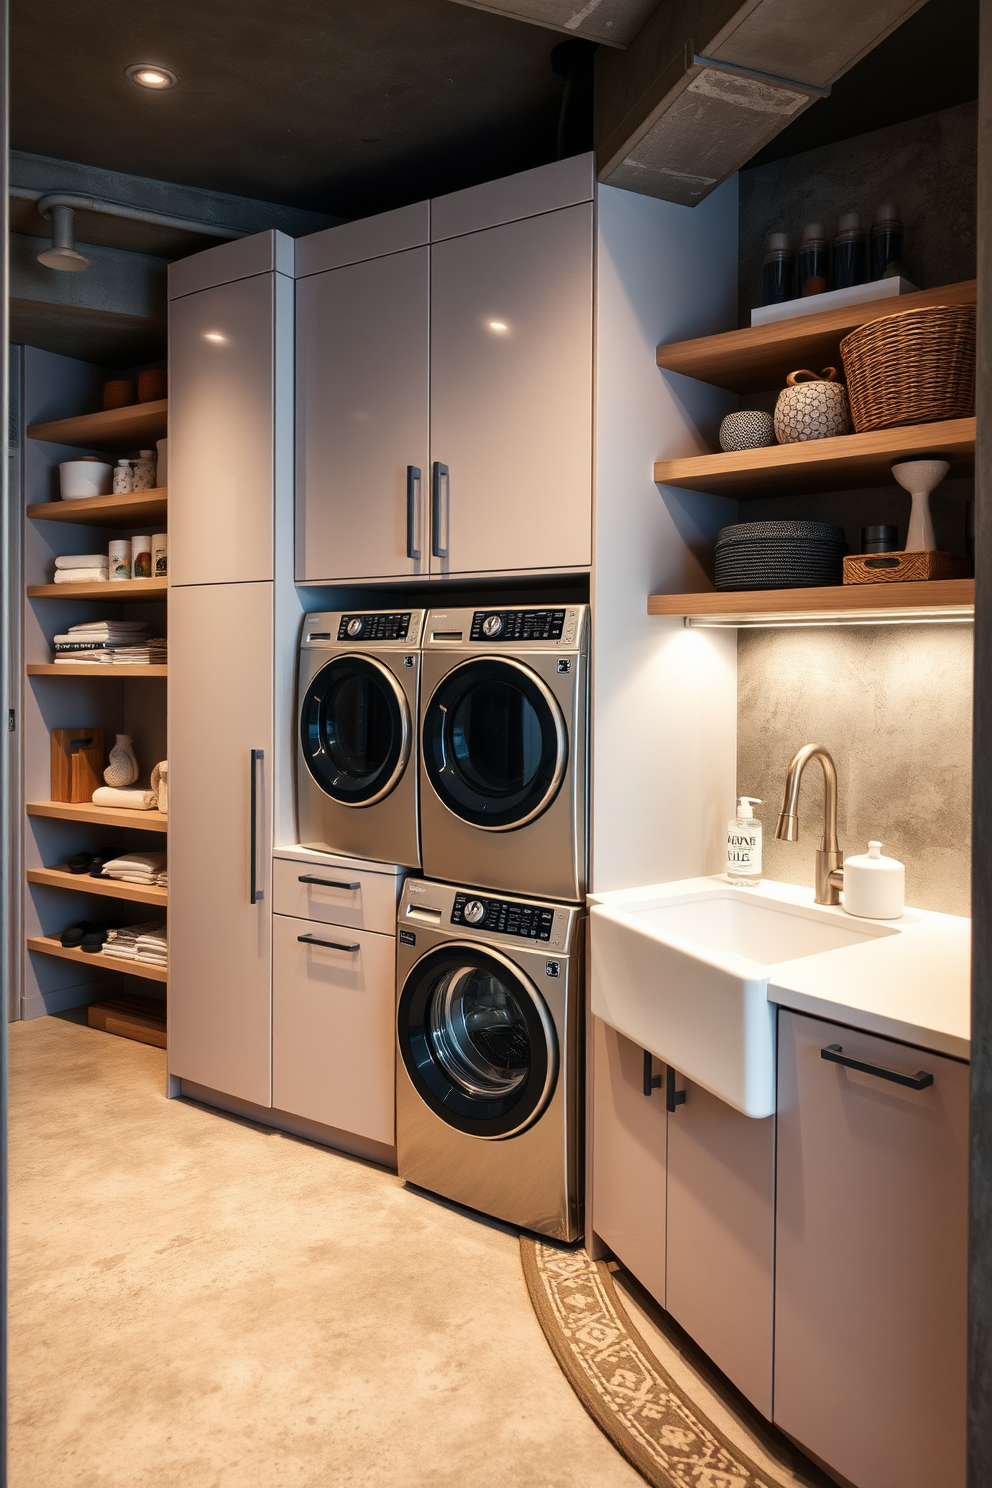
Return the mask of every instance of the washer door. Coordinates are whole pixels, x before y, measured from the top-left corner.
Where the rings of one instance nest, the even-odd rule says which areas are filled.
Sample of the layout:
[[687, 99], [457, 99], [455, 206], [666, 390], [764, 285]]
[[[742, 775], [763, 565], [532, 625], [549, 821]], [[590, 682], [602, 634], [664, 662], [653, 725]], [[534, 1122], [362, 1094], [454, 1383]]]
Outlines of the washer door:
[[499, 657], [464, 661], [445, 676], [437, 686], [425, 711], [422, 742], [425, 771], [439, 799], [455, 815], [482, 830], [509, 831], [533, 820], [550, 806], [561, 785], [568, 759], [568, 736], [562, 712], [552, 692], [532, 669], [516, 661]]
[[305, 764], [320, 789], [343, 806], [366, 807], [384, 798], [398, 783], [409, 759], [411, 743], [410, 712], [402, 688], [389, 669], [371, 657], [347, 654], [333, 658], [314, 676], [301, 702], [301, 744]]
[[542, 996], [518, 967], [498, 953], [470, 944], [451, 943], [428, 953], [409, 972], [398, 1002], [398, 1042], [407, 1071], [419, 1095], [436, 1114], [457, 1130], [484, 1139], [499, 1139], [520, 1133], [540, 1116], [554, 1093], [559, 1066], [558, 1045], [553, 1022]]

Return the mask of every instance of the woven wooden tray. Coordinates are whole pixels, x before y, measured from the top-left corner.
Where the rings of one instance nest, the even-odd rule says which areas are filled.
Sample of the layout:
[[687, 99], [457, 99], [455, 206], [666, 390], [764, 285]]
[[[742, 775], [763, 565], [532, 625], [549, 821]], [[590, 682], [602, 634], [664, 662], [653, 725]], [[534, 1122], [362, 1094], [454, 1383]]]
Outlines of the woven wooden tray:
[[944, 552], [920, 551], [849, 555], [843, 559], [843, 584], [869, 584], [950, 579], [970, 576], [970, 563], [967, 558]]

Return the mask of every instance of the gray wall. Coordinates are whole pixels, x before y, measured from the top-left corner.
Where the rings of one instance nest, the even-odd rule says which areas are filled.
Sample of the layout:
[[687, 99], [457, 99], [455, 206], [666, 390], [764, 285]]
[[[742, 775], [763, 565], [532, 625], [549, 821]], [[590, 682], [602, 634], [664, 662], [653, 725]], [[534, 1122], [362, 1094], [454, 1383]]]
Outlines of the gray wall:
[[847, 854], [866, 851], [869, 838], [881, 838], [884, 852], [906, 863], [908, 904], [963, 916], [970, 913], [972, 627], [968, 625], [894, 626], [740, 631], [739, 640], [738, 792], [762, 798], [757, 813], [764, 826], [764, 875], [770, 879], [812, 886], [815, 853], [822, 825], [822, 773], [815, 763], [806, 768], [801, 794], [799, 843], [778, 842], [773, 838], [788, 764], [802, 744], [825, 744], [837, 763], [840, 784], [839, 829], [841, 845]]
[[795, 246], [806, 222], [820, 220], [831, 237], [840, 213], [858, 209], [867, 231], [877, 205], [893, 199], [899, 207], [906, 227], [905, 260], [910, 280], [922, 289], [973, 278], [976, 271], [975, 201], [977, 172], [977, 104], [968, 103], [777, 161], [740, 173], [740, 325], [750, 325], [750, 309], [761, 304], [761, 270], [767, 233], [778, 229], [790, 231]]

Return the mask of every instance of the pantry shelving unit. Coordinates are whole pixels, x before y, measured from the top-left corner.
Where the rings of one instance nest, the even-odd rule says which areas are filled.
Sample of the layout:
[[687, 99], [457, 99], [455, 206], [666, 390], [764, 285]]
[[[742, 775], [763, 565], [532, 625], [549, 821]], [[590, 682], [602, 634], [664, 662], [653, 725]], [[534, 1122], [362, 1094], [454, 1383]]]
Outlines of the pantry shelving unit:
[[[975, 419], [971, 417], [741, 451], [699, 454], [654, 462], [655, 483], [743, 501], [859, 489], [889, 484], [891, 464], [901, 460], [938, 456], [949, 461], [951, 478], [975, 473]], [[882, 316], [935, 305], [975, 303], [975, 280], [893, 297], [657, 347], [657, 366], [740, 394], [781, 387], [789, 370], [841, 365], [839, 343], [851, 329]], [[764, 591], [712, 591], [649, 595], [648, 614], [684, 618], [687, 624], [718, 625], [881, 623], [902, 620], [967, 620], [974, 615], [974, 580], [960, 579], [917, 583], [885, 583]]]
[[[50, 659], [51, 636], [80, 620], [101, 618], [105, 606], [140, 606], [123, 613], [150, 621], [152, 633], [164, 634], [168, 582], [160, 578], [57, 585], [47, 581], [53, 555], [67, 551], [105, 551], [109, 538], [166, 530], [169, 509], [167, 488], [69, 501], [57, 499], [57, 464], [82, 452], [115, 456], [152, 445], [167, 434], [168, 400], [64, 418], [32, 421], [29, 395], [24, 446], [25, 519], [30, 534], [25, 543], [25, 696], [22, 749], [26, 790], [25, 815], [32, 826], [26, 846], [25, 881], [29, 887], [24, 940], [27, 956], [22, 1012], [29, 1016], [114, 996], [121, 976], [167, 985], [168, 969], [61, 946], [60, 930], [86, 914], [96, 922], [94, 905], [105, 904], [111, 924], [149, 919], [149, 905], [165, 914], [169, 890], [70, 873], [65, 860], [75, 851], [112, 846], [121, 851], [165, 843], [169, 821], [162, 812], [125, 810], [39, 799], [47, 775], [48, 731], [57, 726], [103, 727], [111, 744], [114, 732], [133, 732], [145, 775], [154, 760], [165, 757], [166, 664], [57, 664]], [[37, 388], [62, 380], [61, 406], [86, 406], [103, 370], [33, 350]], [[160, 1002], [163, 1036], [166, 1004]]]

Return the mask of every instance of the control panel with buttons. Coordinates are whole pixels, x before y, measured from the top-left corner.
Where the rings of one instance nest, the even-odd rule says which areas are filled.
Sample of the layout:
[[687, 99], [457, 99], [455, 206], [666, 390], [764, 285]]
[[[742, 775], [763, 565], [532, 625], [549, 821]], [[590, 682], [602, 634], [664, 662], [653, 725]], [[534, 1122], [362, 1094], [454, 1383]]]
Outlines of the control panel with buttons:
[[415, 640], [416, 636], [409, 637], [411, 612], [402, 613], [346, 614], [341, 616], [337, 639], [341, 641], [392, 641]]
[[569, 628], [574, 641], [574, 620], [568, 628], [566, 622], [566, 609], [549, 609], [486, 611], [474, 611], [470, 639], [474, 641], [551, 641], [560, 642], [567, 639], [564, 633]]
[[465, 925], [495, 933], [510, 935], [544, 943], [551, 943], [556, 910], [548, 906], [495, 899], [469, 893], [459, 893], [455, 896], [450, 922], [455, 925]]

